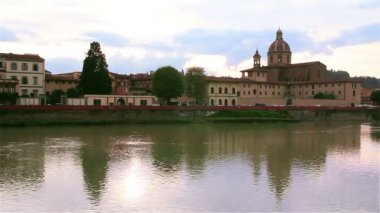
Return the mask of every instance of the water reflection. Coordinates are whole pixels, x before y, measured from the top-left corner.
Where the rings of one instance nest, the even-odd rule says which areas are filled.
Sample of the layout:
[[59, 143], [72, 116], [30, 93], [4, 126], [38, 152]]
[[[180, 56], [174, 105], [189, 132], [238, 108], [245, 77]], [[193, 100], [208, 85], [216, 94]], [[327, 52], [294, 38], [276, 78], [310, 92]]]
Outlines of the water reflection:
[[[92, 204], [105, 205], [119, 200], [120, 210], [142, 210], [136, 208], [149, 202], [154, 206], [163, 205], [159, 199], [155, 202], [148, 197], [159, 194], [160, 199], [176, 200], [172, 197], [187, 197], [194, 202], [199, 201], [195, 198], [191, 198], [194, 188], [188, 190], [186, 186], [198, 186], [211, 187], [216, 179], [213, 175], [225, 175], [231, 178], [244, 179], [245, 165], [249, 170], [251, 185], [240, 186], [227, 183], [232, 179], [218, 179], [225, 188], [215, 189], [215, 193], [226, 193], [225, 198], [236, 187], [241, 190], [248, 189], [242, 196], [270, 196], [281, 203], [291, 192], [292, 186], [297, 185], [294, 179], [306, 175], [321, 176], [327, 172], [328, 157], [334, 153], [348, 153], [355, 156], [361, 154], [361, 126], [357, 124], [317, 123], [308, 123], [234, 124], [158, 125], [92, 127], [26, 128], [21, 136], [16, 129], [7, 129], [1, 133], [0, 162], [0, 177], [1, 191], [11, 190], [5, 184], [12, 186], [28, 185], [27, 183], [44, 184], [44, 174], [52, 174], [45, 171], [46, 159], [63, 152], [76, 153], [72, 155], [64, 155], [64, 158], [77, 158], [69, 162], [79, 162], [82, 172], [83, 188]], [[52, 143], [51, 138], [64, 138], [65, 147], [73, 147], [70, 149], [51, 149], [58, 144]], [[370, 137], [378, 142], [380, 130], [378, 126], [371, 126]], [[168, 189], [171, 184], [179, 186], [182, 182], [182, 191], [176, 188]], [[238, 206], [240, 198], [229, 198]], [[231, 207], [212, 210], [235, 210]], [[72, 138], [72, 143], [66, 138]], [[206, 200], [210, 198], [198, 198]], [[135, 205], [136, 209], [130, 207]]]
[[104, 190], [107, 173], [108, 163], [109, 158], [108, 155], [108, 147], [109, 141], [107, 135], [91, 132], [87, 132], [84, 134], [82, 134], [82, 138], [83, 144], [81, 148], [80, 155], [81, 160], [82, 158], [83, 177], [85, 181], [86, 189], [88, 193], [91, 200], [95, 202], [99, 202], [101, 195], [102, 191]]
[[[0, 185], [9, 184], [13, 186], [17, 186], [21, 188], [26, 186], [29, 187], [38, 187], [42, 181], [44, 176], [44, 162], [45, 154], [43, 144], [40, 139], [40, 137], [33, 134], [33, 131], [25, 130], [26, 137], [18, 132], [9, 132], [0, 130]], [[22, 184], [13, 184], [17, 182]]]

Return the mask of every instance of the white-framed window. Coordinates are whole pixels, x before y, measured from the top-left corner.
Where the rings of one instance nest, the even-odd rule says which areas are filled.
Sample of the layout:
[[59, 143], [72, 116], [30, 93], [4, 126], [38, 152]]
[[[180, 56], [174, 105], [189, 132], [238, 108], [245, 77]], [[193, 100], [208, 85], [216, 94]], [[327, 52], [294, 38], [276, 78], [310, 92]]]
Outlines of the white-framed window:
[[28, 84], [28, 80], [27, 76], [22, 76], [21, 82], [23, 85]]
[[33, 90], [32, 95], [32, 97], [38, 97], [38, 90]]
[[28, 66], [27, 63], [22, 63], [21, 70], [23, 71], [27, 71], [28, 70]]
[[28, 96], [28, 90], [26, 89], [22, 89], [22, 96]]
[[11, 70], [17, 70], [17, 63], [13, 62], [12, 64], [11, 62]]

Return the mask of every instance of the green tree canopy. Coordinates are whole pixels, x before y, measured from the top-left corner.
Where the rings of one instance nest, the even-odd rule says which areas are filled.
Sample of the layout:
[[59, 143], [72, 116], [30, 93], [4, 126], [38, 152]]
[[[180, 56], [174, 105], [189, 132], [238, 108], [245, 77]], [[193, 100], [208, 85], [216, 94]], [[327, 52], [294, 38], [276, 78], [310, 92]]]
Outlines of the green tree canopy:
[[200, 67], [190, 67], [192, 68], [188, 68], [185, 77], [185, 92], [187, 96], [195, 98], [196, 102], [196, 104], [203, 104], [205, 96], [206, 96], [206, 88], [205, 73], [204, 68]]
[[47, 103], [48, 102], [49, 104], [56, 105], [57, 103], [61, 103], [61, 96], [65, 93], [61, 90], [54, 90], [48, 97]]
[[174, 98], [182, 95], [184, 89], [183, 80], [181, 73], [174, 68], [170, 66], [164, 66], [166, 67], [161, 67], [156, 70], [153, 76], [153, 94], [160, 98], [164, 99], [169, 103], [171, 98]]
[[370, 97], [371, 101], [375, 104], [380, 104], [380, 90], [377, 90], [372, 92]]
[[68, 98], [79, 98], [80, 96], [80, 91], [76, 88], [71, 88], [67, 90], [66, 94]]
[[112, 91], [111, 84], [111, 80], [108, 74], [108, 65], [106, 61], [105, 54], [102, 53], [100, 45], [98, 42], [93, 42], [90, 44], [90, 48], [85, 59], [84, 59], [82, 72], [80, 80], [78, 87], [83, 94], [110, 94]]

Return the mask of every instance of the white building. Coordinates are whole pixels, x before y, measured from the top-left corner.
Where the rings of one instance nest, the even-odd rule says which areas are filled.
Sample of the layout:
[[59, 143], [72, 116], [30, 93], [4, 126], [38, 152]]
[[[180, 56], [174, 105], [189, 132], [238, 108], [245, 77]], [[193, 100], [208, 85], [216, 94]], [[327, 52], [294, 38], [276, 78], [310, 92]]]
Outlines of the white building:
[[4, 53], [0, 53], [0, 68], [5, 69], [4, 76], [5, 79], [9, 79], [18, 80], [19, 84], [18, 87], [18, 95], [25, 97], [38, 97], [45, 94], [45, 60], [38, 55], [34, 54], [20, 54]]

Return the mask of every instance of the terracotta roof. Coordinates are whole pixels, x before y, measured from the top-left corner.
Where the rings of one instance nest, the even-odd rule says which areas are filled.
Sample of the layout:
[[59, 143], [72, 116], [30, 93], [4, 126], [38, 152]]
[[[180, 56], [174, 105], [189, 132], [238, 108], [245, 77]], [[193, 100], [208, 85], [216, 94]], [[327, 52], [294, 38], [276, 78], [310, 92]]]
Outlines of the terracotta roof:
[[[302, 81], [294, 82], [290, 82], [290, 84], [318, 84], [335, 83], [362, 83], [362, 81], [358, 80], [350, 79], [346, 79], [348, 80], [329, 80], [313, 81]], [[285, 82], [286, 84], [288, 83], [286, 82]]]
[[270, 46], [268, 50], [268, 53], [275, 52], [291, 52], [290, 47], [287, 42], [283, 40], [282, 33], [283, 32], [279, 29], [276, 33], [276, 39]]
[[54, 80], [69, 81], [79, 81], [79, 79], [76, 79], [71, 77], [56, 75], [52, 75], [48, 74], [46, 75], [45, 76], [45, 80]]
[[45, 60], [38, 55], [36, 54], [22, 54], [4, 53], [0, 53], [0, 57], [2, 57], [8, 60], [15, 60], [20, 61], [18, 60], [25, 61], [31, 61], [40, 62], [44, 62]]

